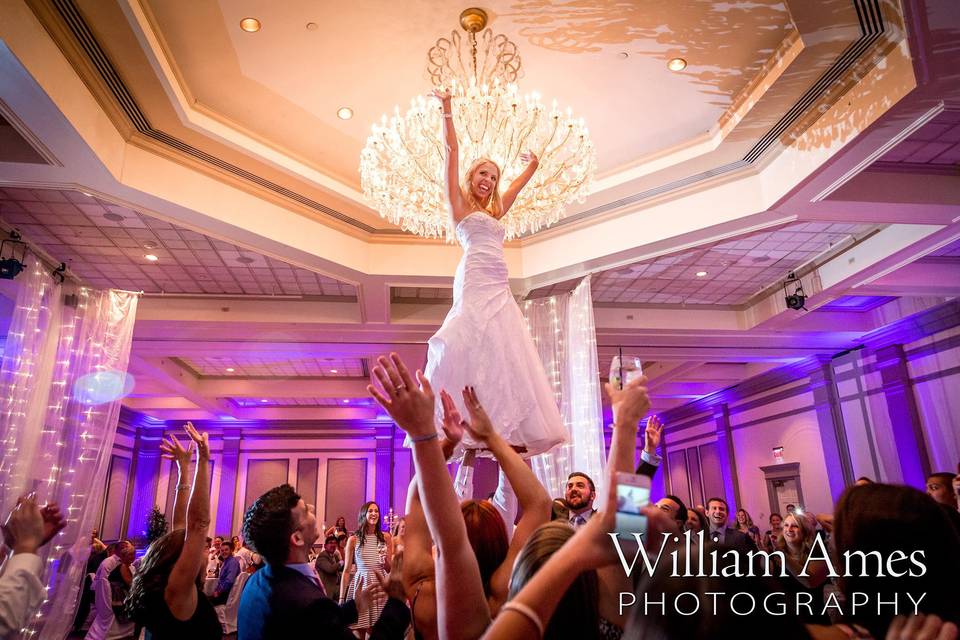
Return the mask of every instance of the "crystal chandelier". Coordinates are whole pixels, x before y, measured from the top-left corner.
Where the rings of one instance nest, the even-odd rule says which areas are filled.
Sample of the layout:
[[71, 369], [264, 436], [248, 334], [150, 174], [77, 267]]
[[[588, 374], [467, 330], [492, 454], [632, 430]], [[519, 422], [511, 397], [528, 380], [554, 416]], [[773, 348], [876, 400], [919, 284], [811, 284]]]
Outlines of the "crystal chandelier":
[[[428, 52], [427, 72], [434, 86], [448, 88], [452, 96], [452, 111], [459, 142], [461, 171], [481, 156], [490, 158], [501, 167], [500, 188], [504, 188], [525, 169], [519, 155], [530, 148], [539, 158], [539, 167], [503, 220], [507, 239], [536, 231], [559, 220], [568, 202], [584, 200], [595, 169], [595, 151], [582, 118], [574, 118], [570, 109], [546, 108], [537, 93], [521, 94], [515, 82], [521, 74], [521, 60], [515, 44], [503, 35], [494, 35], [486, 26], [487, 16], [481, 9], [471, 8], [461, 14], [460, 23], [467, 36], [465, 40], [456, 29], [449, 38], [440, 38]], [[444, 180], [444, 148], [441, 112], [439, 102], [421, 95], [411, 100], [411, 107], [402, 115], [397, 107], [392, 117], [382, 116], [380, 124], [374, 124], [359, 162], [363, 194], [382, 217], [416, 235], [453, 239]]]

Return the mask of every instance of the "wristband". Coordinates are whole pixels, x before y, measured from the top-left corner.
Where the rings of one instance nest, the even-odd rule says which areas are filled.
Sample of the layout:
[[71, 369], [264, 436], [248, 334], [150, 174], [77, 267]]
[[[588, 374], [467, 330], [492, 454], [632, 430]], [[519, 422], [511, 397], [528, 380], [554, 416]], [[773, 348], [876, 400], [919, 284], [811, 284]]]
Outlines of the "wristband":
[[439, 433], [435, 431], [430, 434], [421, 436], [410, 436], [411, 442], [415, 443], [424, 442], [439, 438]]
[[443, 118], [452, 119], [453, 116], [452, 113], [445, 113], [441, 115]]
[[522, 603], [514, 601], [509, 601], [501, 606], [501, 612], [506, 611], [513, 611], [521, 615], [530, 621], [537, 629], [539, 633], [538, 637], [543, 638], [545, 630], [544, 625], [535, 611], [530, 607]]

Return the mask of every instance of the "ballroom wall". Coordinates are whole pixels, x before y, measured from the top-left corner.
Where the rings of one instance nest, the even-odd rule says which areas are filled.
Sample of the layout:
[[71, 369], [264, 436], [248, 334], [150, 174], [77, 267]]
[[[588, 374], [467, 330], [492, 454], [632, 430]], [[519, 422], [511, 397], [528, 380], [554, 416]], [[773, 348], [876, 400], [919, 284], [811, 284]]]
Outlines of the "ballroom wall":
[[[366, 501], [376, 499], [386, 514], [391, 506], [402, 514], [412, 467], [410, 454], [390, 423], [335, 424], [231, 423], [195, 423], [198, 429], [209, 431], [211, 444], [210, 492], [212, 520], [210, 534], [239, 534], [244, 511], [265, 490], [285, 482], [294, 486], [308, 504], [314, 504], [319, 522], [331, 525], [339, 514], [345, 517], [349, 528], [355, 526], [359, 507]], [[180, 424], [154, 423], [130, 411], [123, 412], [108, 478], [100, 528], [105, 539], [142, 536], [148, 512], [156, 505], [170, 515], [177, 478], [175, 465], [159, 455], [160, 438], [173, 432], [185, 443]]]
[[[831, 356], [818, 356], [768, 372], [713, 395], [664, 413], [667, 468], [665, 489], [697, 505], [713, 495], [725, 496], [732, 508], [745, 507], [756, 521], [765, 521], [773, 506], [770, 494], [774, 483], [797, 476], [805, 508], [828, 513], [844, 488], [860, 476], [922, 488], [930, 471], [956, 471], [960, 456], [960, 305], [953, 301], [910, 316], [866, 336], [859, 348]], [[776, 447], [782, 447], [782, 459], [773, 454]]]
[[[759, 523], [775, 508], [770, 495], [776, 485], [796, 478], [799, 484], [798, 502], [816, 512], [829, 512], [842, 491], [859, 476], [922, 487], [930, 470], [956, 471], [960, 451], [960, 302], [951, 301], [909, 316], [864, 337], [862, 346], [844, 353], [813, 357], [764, 373], [725, 390], [661, 414], [665, 424], [663, 472], [654, 481], [654, 497], [670, 492], [695, 505], [714, 495], [725, 496], [732, 508], [745, 507]], [[413, 472], [410, 452], [402, 447], [402, 435], [390, 422], [361, 421], [323, 424], [210, 422], [196, 424], [211, 433], [212, 457], [211, 491], [212, 533], [238, 533], [244, 509], [265, 489], [287, 481], [317, 508], [318, 519], [329, 524], [343, 514], [352, 527], [360, 504], [375, 498], [384, 510], [404, 511], [406, 489]], [[101, 527], [104, 538], [139, 535], [154, 504], [169, 513], [176, 479], [170, 462], [159, 457], [160, 437], [181, 428], [179, 423], [163, 424], [125, 410], [121, 417], [106, 485]], [[484, 497], [496, 486], [496, 468], [482, 460], [476, 471], [475, 496]], [[773, 454], [782, 446], [782, 458]]]

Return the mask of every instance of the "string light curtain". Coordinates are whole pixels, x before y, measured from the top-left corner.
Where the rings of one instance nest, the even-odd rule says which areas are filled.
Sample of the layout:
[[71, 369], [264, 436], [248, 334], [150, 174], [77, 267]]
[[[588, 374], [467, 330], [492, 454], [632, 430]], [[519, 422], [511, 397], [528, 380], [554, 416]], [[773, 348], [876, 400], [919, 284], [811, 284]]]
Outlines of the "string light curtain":
[[602, 411], [598, 371], [598, 360], [590, 281], [588, 276], [572, 292], [524, 302], [523, 312], [548, 376], [569, 435], [569, 442], [541, 455], [531, 458], [533, 470], [552, 497], [563, 495], [568, 475], [574, 471], [586, 472], [596, 483], [598, 493], [602, 495], [606, 463], [602, 424]]
[[[6, 514], [22, 493], [36, 490], [39, 502], [58, 502], [67, 521], [67, 527], [39, 552], [44, 562], [47, 594], [39, 611], [22, 631], [22, 637], [63, 639], [71, 629], [90, 547], [90, 534], [99, 517], [124, 386], [138, 298], [136, 293], [111, 290], [105, 292], [55, 283], [38, 259], [32, 258], [28, 278], [17, 280], [21, 286], [6, 343], [0, 380], [4, 396], [4, 409], [0, 419], [0, 441], [4, 445], [0, 465], [0, 505]], [[91, 380], [100, 393], [91, 395]]]

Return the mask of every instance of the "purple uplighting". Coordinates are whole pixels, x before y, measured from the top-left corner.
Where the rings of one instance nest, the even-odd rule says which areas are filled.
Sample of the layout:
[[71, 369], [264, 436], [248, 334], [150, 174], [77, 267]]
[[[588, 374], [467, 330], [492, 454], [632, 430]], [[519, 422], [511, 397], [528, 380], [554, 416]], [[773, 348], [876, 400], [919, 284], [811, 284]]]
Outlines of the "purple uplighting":
[[844, 296], [818, 308], [817, 311], [831, 311], [867, 312], [888, 303], [897, 298], [889, 296]]

